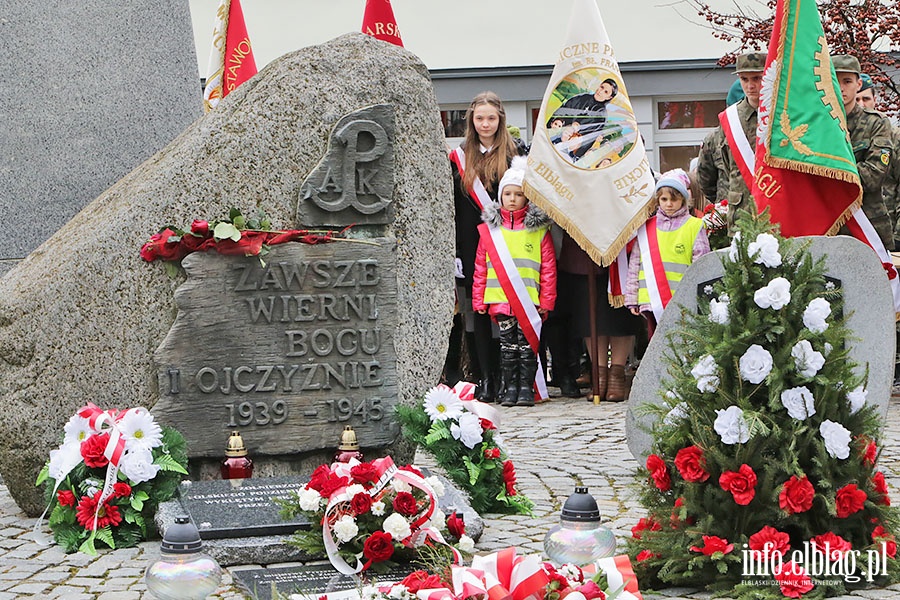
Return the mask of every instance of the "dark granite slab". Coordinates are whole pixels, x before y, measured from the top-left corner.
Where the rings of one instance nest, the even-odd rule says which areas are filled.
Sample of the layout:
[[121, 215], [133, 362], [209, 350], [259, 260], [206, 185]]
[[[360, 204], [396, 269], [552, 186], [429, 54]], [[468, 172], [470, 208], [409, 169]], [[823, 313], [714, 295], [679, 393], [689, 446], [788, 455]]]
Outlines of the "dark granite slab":
[[[314, 600], [323, 594], [344, 591], [354, 591], [360, 588], [359, 578], [342, 575], [329, 564], [322, 565], [304, 565], [255, 569], [239, 569], [231, 572], [234, 581], [254, 600], [272, 600], [272, 584], [281, 595], [303, 594]], [[386, 574], [378, 576], [378, 581], [390, 582], [399, 581], [415, 569], [413, 565], [407, 563]]]

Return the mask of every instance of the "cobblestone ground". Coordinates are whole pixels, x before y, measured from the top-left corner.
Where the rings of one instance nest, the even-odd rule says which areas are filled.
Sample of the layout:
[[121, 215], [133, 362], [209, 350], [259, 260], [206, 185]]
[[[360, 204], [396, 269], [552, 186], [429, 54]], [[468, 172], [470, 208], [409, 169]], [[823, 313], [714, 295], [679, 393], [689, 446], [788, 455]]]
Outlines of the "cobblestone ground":
[[[541, 552], [543, 535], [557, 521], [561, 504], [577, 485], [586, 485], [599, 503], [602, 516], [621, 542], [630, 535], [630, 530], [642, 513], [636, 499], [635, 481], [632, 474], [637, 464], [627, 449], [624, 428], [625, 405], [605, 403], [596, 406], [583, 400], [557, 398], [531, 409], [502, 407], [504, 421], [501, 430], [519, 473], [520, 489], [536, 502], [535, 517], [485, 515], [485, 533], [478, 543], [478, 552], [488, 552], [513, 545], [525, 552]], [[42, 546], [30, 540], [28, 534], [34, 522], [18, 509], [5, 486], [0, 485], [0, 600], [19, 598], [43, 598], [115, 600], [137, 600], [151, 597], [142, 581], [143, 568], [158, 555], [159, 542], [146, 542], [135, 548], [101, 552], [97, 557], [75, 554], [66, 555], [55, 546]], [[883, 437], [881, 463], [895, 497], [900, 484], [900, 400], [893, 398], [890, 405], [886, 431]], [[683, 588], [643, 594], [649, 600], [693, 600], [711, 598], [709, 594]], [[900, 600], [900, 584], [887, 589], [870, 589], [855, 592], [843, 600]], [[243, 598], [227, 571], [214, 598]], [[428, 457], [421, 456], [418, 464], [429, 466]]]

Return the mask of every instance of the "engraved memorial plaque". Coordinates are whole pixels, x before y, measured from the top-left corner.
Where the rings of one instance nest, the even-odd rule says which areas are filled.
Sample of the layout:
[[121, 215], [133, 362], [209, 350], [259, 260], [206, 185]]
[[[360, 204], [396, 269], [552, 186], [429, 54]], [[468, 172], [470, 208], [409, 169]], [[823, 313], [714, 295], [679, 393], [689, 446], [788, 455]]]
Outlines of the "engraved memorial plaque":
[[394, 337], [397, 326], [396, 242], [386, 237], [360, 241], [341, 241], [317, 245], [294, 243], [273, 246], [263, 266], [257, 257], [223, 256], [213, 252], [191, 254], [182, 261], [188, 278], [174, 293], [178, 314], [171, 330], [155, 353], [160, 399], [152, 411], [162, 421], [178, 428], [185, 435], [191, 457], [221, 457], [230, 430], [239, 429], [251, 456], [292, 454], [334, 448], [345, 425], [351, 425], [366, 447], [387, 446], [400, 434], [392, 411], [397, 399], [397, 373]]
[[[341, 574], [330, 565], [325, 564], [266, 568], [262, 569], [244, 569], [233, 571], [233, 579], [242, 588], [255, 600], [269, 600], [273, 599], [272, 588], [273, 584], [280, 595], [299, 594], [310, 600], [315, 600], [323, 594], [328, 593], [330, 597], [345, 597], [340, 592], [348, 591], [347, 598], [357, 598], [360, 585], [358, 578]], [[417, 568], [412, 564], [401, 564], [390, 571], [377, 577], [378, 582], [398, 582]]]

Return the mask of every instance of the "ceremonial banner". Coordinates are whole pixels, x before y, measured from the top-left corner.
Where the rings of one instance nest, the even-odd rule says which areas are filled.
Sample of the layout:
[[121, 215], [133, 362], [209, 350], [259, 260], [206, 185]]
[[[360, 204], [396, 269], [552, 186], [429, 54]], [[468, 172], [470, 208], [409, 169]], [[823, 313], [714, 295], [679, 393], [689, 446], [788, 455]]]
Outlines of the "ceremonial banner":
[[751, 190], [759, 210], [769, 207], [772, 221], [779, 224], [785, 237], [834, 234], [861, 204], [862, 188], [849, 138], [841, 95], [829, 53], [815, 0], [778, 0], [760, 98], [753, 178]]
[[239, 0], [222, 0], [217, 10], [206, 85], [204, 91], [204, 108], [206, 112], [214, 108], [220, 100], [242, 83], [256, 74], [257, 69]]
[[387, 42], [403, 47], [399, 29], [396, 23], [390, 2], [390, 0], [367, 0], [361, 32]]
[[639, 227], [646, 221], [654, 190], [654, 180], [624, 83], [595, 0], [575, 0], [566, 41], [559, 53], [538, 117], [524, 181], [526, 195], [563, 227], [598, 264], [609, 265]]

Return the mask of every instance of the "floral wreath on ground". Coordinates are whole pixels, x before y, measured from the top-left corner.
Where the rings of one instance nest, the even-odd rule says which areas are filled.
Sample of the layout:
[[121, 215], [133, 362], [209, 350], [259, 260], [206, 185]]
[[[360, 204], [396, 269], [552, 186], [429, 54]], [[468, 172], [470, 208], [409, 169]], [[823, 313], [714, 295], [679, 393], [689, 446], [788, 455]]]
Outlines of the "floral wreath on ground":
[[185, 440], [178, 431], [167, 426], [160, 426], [146, 409], [139, 407], [126, 410], [102, 410], [89, 403], [70, 418], [64, 427], [64, 440], [58, 449], [51, 451], [49, 460], [38, 476], [36, 485], [45, 485], [47, 508], [34, 529], [38, 530], [45, 514], [50, 510], [49, 525], [57, 542], [67, 552], [81, 551], [91, 555], [96, 554], [95, 542], [99, 540], [111, 548], [131, 547], [146, 539], [152, 530], [153, 516], [159, 504], [170, 499], [174, 495], [182, 475], [187, 475], [187, 453]]
[[[640, 496], [649, 513], [634, 526], [629, 544], [643, 586], [700, 585], [737, 599], [812, 598], [844, 594], [849, 587], [874, 581], [880, 585], [897, 580], [900, 570], [896, 555], [897, 510], [891, 506], [884, 474], [876, 468], [882, 420], [876, 408], [867, 402], [866, 372], [852, 361], [840, 286], [825, 276], [825, 258], [814, 259], [805, 244], [782, 238], [765, 213], [759, 217], [742, 216], [729, 251], [720, 253], [725, 275], [703, 292], [713, 299], [697, 313], [684, 311], [676, 342], [669, 339], [669, 380], [662, 382], [663, 404], [643, 406], [644, 412], [655, 415], [652, 451], [639, 475], [647, 483]], [[879, 566], [866, 563], [877, 555]]]
[[[383, 574], [399, 563], [409, 562], [417, 556], [417, 549], [426, 546], [449, 563], [462, 564], [461, 552], [472, 553], [475, 543], [465, 532], [464, 522], [455, 512], [446, 518], [437, 506], [436, 498], [443, 494], [443, 486], [435, 476], [426, 477], [412, 465], [397, 468], [389, 456], [368, 462], [352, 461], [319, 466], [312, 474], [309, 482], [294, 497], [277, 501], [282, 508], [282, 517], [289, 518], [304, 514], [313, 525], [312, 529], [297, 531], [289, 542], [311, 556], [327, 556], [336, 570], [347, 575], [370, 570]], [[449, 538], [457, 543], [457, 548], [447, 544], [442, 532], [447, 532]]]
[[431, 454], [450, 480], [469, 494], [473, 508], [478, 512], [531, 514], [534, 504], [527, 496], [518, 492], [515, 467], [500, 443], [497, 428], [500, 422], [499, 411], [487, 404], [474, 400], [474, 384], [460, 381], [454, 388], [442, 385], [432, 388], [416, 406], [398, 405], [396, 409], [404, 436]]

